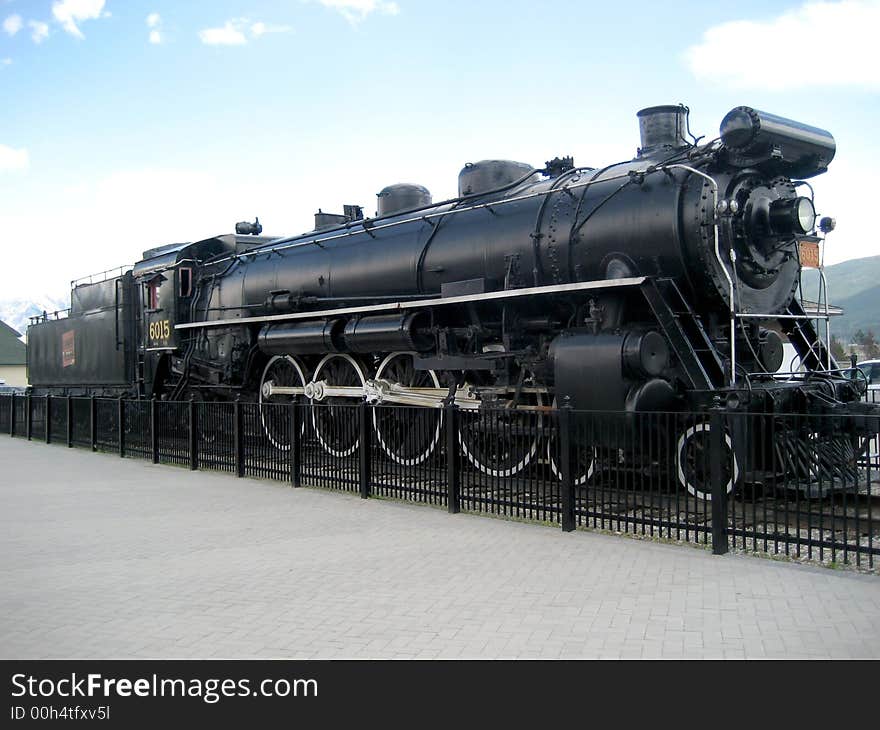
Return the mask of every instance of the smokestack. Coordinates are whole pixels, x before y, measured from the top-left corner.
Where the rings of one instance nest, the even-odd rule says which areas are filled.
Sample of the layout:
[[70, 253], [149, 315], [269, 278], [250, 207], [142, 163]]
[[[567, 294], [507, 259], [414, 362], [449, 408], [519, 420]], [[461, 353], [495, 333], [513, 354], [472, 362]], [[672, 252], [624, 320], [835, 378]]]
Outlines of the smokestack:
[[685, 137], [688, 109], [682, 105], [663, 105], [650, 107], [641, 110], [637, 113], [640, 127], [640, 147], [638, 151], [638, 157], [648, 156], [688, 146], [690, 144]]

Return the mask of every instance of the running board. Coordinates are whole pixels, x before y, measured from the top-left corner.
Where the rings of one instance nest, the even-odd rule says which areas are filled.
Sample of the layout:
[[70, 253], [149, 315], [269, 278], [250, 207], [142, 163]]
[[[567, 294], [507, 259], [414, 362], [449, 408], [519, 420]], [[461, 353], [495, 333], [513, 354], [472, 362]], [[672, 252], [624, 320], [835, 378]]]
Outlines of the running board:
[[318, 319], [346, 315], [393, 312], [397, 311], [429, 308], [459, 304], [480, 303], [490, 301], [542, 296], [573, 294], [589, 291], [638, 286], [646, 281], [647, 277], [622, 278], [523, 288], [441, 298], [440, 297], [343, 308], [298, 312], [287, 314], [237, 318], [186, 323], [175, 325], [175, 330], [181, 330], [300, 320]]

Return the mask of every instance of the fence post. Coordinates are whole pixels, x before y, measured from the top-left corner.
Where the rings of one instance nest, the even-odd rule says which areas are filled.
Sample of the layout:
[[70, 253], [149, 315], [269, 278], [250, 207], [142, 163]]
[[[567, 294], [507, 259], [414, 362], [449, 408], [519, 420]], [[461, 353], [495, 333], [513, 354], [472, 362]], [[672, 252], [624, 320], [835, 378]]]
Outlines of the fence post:
[[10, 417], [9, 434], [11, 438], [15, 436], [15, 405], [16, 395], [14, 392], [10, 394]]
[[120, 396], [118, 403], [118, 430], [117, 439], [120, 459], [125, 457], [125, 400], [124, 396]]
[[158, 402], [154, 394], [151, 400], [150, 417], [151, 448], [152, 458], [152, 463], [159, 464], [159, 441], [157, 429], [158, 423]]
[[559, 411], [558, 419], [560, 444], [560, 465], [562, 478], [561, 483], [560, 501], [561, 515], [561, 529], [566, 532], [574, 531], [576, 527], [571, 446], [571, 407], [565, 404]]
[[725, 436], [723, 410], [719, 405], [710, 409], [710, 447], [709, 451], [710, 469], [710, 480], [712, 501], [711, 527], [713, 546], [713, 554], [718, 555], [726, 554], [729, 550], [728, 541], [728, 518], [727, 485], [725, 478], [725, 471], [723, 467], [726, 462], [725, 455]]
[[96, 399], [94, 395], [90, 395], [90, 445], [92, 452], [97, 451], [97, 416]]
[[50, 393], [45, 396], [45, 444], [51, 444], [51, 401], [52, 397]]
[[239, 397], [237, 397], [234, 403], [233, 422], [234, 449], [235, 463], [235, 471], [237, 477], [244, 477], [245, 470], [244, 467], [244, 454], [242, 432], [242, 405]]
[[444, 413], [446, 421], [446, 427], [447, 505], [448, 513], [453, 514], [459, 513], [461, 508], [460, 481], [461, 476], [460, 461], [460, 454], [458, 444], [458, 431], [459, 409], [453, 402], [449, 402], [444, 408]]
[[66, 397], [66, 439], [68, 448], [73, 448], [73, 401], [72, 396], [68, 394]]
[[290, 478], [291, 486], [297, 488], [302, 486], [301, 440], [302, 442], [301, 425], [301, 415], [299, 411], [299, 405], [295, 396], [289, 405], [290, 452], [289, 456]]
[[26, 437], [29, 442], [32, 438], [32, 398], [30, 392], [28, 392], [25, 397], [25, 427]]
[[361, 498], [366, 499], [370, 497], [371, 485], [371, 431], [368, 420], [368, 406], [365, 400], [358, 404], [359, 440], [359, 478], [360, 494]]
[[194, 471], [198, 469], [199, 464], [198, 443], [197, 416], [196, 400], [191, 396], [189, 403], [189, 441], [190, 469]]

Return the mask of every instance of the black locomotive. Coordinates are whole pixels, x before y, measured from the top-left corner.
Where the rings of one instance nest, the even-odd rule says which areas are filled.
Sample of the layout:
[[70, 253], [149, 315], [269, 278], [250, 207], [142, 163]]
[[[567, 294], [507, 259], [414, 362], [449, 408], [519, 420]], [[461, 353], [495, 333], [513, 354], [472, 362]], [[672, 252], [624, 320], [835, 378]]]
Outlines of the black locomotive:
[[[503, 419], [556, 406], [603, 412], [701, 411], [718, 404], [758, 413], [861, 412], [862, 384], [837, 368], [827, 348], [827, 332], [805, 313], [798, 296], [803, 252], [816, 251], [834, 220], [817, 220], [812, 197], [798, 194], [804, 179], [823, 173], [835, 155], [835, 142], [828, 132], [744, 106], [724, 116], [719, 138], [705, 144], [690, 136], [685, 106], [659, 106], [638, 112], [642, 141], [635, 159], [598, 168], [576, 167], [571, 158], [555, 158], [540, 170], [518, 162], [488, 160], [466, 165], [459, 175], [459, 197], [436, 204], [421, 185], [392, 185], [379, 192], [377, 216], [364, 219], [361, 207], [347, 205], [342, 216], [318, 212], [312, 232], [290, 238], [262, 238], [259, 224], [238, 224], [236, 234], [150, 250], [131, 270], [74, 284], [68, 317], [38, 321], [29, 330], [29, 376], [36, 391], [152, 398], [216, 400], [243, 398], [269, 403], [304, 397], [314, 404], [353, 401], [431, 407], [453, 402], [463, 409], [491, 411]], [[539, 450], [538, 435], [501, 448], [480, 451], [464, 435], [460, 444], [472, 463], [486, 473], [505, 478], [524, 468]], [[380, 445], [398, 463], [416, 463], [437, 444], [393, 440], [376, 419]], [[780, 377], [783, 335], [793, 343], [799, 359], [790, 375]], [[320, 443], [333, 454], [349, 454], [353, 444], [336, 443], [315, 417]], [[286, 448], [265, 418], [265, 430], [277, 448]]]

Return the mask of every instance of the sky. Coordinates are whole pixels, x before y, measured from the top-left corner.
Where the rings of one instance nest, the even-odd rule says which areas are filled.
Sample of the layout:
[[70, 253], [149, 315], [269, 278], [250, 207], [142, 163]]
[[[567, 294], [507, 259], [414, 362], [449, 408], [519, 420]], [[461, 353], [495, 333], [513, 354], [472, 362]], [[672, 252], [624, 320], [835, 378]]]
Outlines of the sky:
[[235, 222], [259, 216], [267, 234], [292, 235], [310, 229], [315, 211], [340, 212], [346, 202], [363, 205], [368, 215], [375, 211], [375, 193], [396, 181], [424, 184], [438, 200], [455, 195], [458, 172], [465, 162], [491, 158], [515, 159], [539, 166], [556, 156], [573, 155], [577, 165], [601, 166], [633, 157], [638, 145], [637, 111], [645, 106], [682, 102], [691, 108], [691, 130], [712, 140], [726, 111], [747, 105], [830, 130], [839, 148], [827, 174], [813, 180], [818, 211], [839, 221], [826, 246], [826, 264], [880, 253], [875, 224], [874, 175], [879, 166], [880, 66], [876, 54], [880, 1], [796, 2], [747, 0], [708, 7], [705, 2], [461, 1], [381, 0], [0, 0], [0, 299], [37, 294], [63, 295], [71, 279], [136, 261], [145, 248], [231, 232]]

